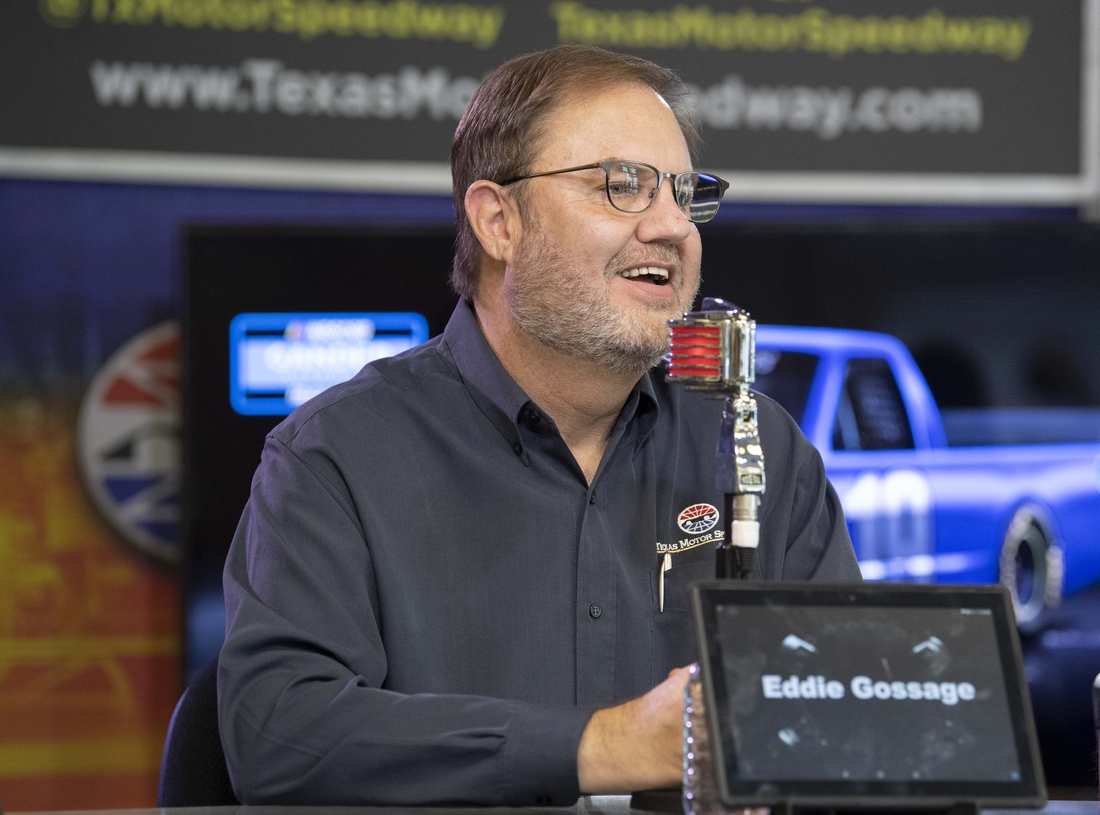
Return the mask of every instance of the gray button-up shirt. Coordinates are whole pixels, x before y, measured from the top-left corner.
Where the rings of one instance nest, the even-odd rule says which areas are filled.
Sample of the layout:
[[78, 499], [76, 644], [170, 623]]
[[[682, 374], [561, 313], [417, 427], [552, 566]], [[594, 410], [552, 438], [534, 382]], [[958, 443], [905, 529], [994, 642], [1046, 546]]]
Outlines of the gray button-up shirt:
[[[722, 529], [713, 470], [721, 403], [665, 385], [660, 370], [642, 377], [622, 408], [593, 482], [589, 485], [550, 417], [528, 398], [491, 351], [468, 304], [460, 303], [442, 335], [403, 355], [369, 364], [358, 376], [303, 405], [270, 434], [224, 569], [227, 633], [219, 668], [220, 729], [234, 786], [245, 803], [359, 804], [388, 803], [570, 804], [578, 797], [577, 747], [591, 712], [640, 695], [695, 658], [688, 583], [713, 576], [715, 533]], [[760, 423], [768, 476], [756, 570], [763, 579], [858, 581], [860, 576], [837, 497], [827, 481], [818, 454], [781, 407], [761, 396]], [[659, 583], [664, 554], [671, 552], [660, 609]]]

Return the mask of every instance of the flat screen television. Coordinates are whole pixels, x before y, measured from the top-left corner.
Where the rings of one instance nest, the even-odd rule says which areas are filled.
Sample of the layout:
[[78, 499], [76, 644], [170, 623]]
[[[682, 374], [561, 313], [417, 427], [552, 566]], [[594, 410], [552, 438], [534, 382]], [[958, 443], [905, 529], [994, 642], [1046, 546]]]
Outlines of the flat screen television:
[[[349, 227], [221, 227], [187, 229], [183, 265], [183, 524], [186, 669], [191, 676], [218, 652], [224, 626], [220, 573], [267, 434], [295, 404], [365, 360], [441, 333], [458, 299], [447, 283], [454, 245], [453, 228]], [[911, 349], [942, 409], [961, 411], [957, 424], [965, 429], [974, 408], [1082, 408], [1100, 403], [1100, 228], [1076, 224], [822, 225], [740, 226], [717, 223], [700, 227], [704, 247], [701, 295], [722, 297], [748, 310], [760, 323], [853, 328], [885, 332], [899, 337]], [[1100, 662], [1100, 642], [1085, 632], [1100, 603], [1100, 586], [1086, 605], [1068, 612], [1059, 629], [1024, 642], [1032, 687], [1048, 687], [1052, 701], [1034, 700], [1049, 784], [1088, 784], [1095, 776], [1088, 688]]]

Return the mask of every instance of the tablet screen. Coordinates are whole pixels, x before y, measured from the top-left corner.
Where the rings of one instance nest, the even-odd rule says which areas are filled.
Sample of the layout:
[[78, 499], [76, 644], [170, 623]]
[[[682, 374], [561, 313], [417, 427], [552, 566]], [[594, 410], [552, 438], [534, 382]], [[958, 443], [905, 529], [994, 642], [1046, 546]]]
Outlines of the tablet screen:
[[745, 595], [717, 592], [710, 607], [710, 662], [727, 783], [746, 789], [766, 785], [821, 792], [831, 788], [905, 794], [972, 788], [1002, 795], [1033, 793], [1035, 780], [1030, 763], [1017, 668], [1005, 643], [1008, 631], [999, 593], [890, 592], [889, 587], [862, 587], [846, 602], [838, 602], [839, 592], [783, 590]]

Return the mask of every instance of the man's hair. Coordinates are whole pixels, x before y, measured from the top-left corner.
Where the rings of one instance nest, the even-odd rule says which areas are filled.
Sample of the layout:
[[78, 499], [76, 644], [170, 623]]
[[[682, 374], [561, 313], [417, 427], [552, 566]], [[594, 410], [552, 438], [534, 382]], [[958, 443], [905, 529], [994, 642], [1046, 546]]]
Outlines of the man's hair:
[[[458, 295], [473, 301], [477, 291], [482, 249], [465, 214], [464, 200], [467, 189], [477, 180], [501, 181], [530, 172], [540, 147], [547, 117], [572, 95], [599, 92], [619, 83], [635, 83], [649, 86], [667, 102], [674, 113], [692, 157], [696, 156], [700, 139], [699, 130], [685, 85], [673, 71], [640, 58], [585, 45], [564, 45], [514, 58], [493, 71], [478, 89], [458, 125], [451, 152], [454, 206], [457, 223], [457, 240], [451, 282]], [[523, 183], [512, 191], [522, 214], [527, 203]]]

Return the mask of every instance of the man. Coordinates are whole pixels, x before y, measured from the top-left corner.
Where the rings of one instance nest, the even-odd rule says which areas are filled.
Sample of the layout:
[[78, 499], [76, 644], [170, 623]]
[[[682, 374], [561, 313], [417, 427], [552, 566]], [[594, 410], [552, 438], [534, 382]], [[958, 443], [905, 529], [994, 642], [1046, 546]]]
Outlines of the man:
[[[674, 786], [680, 780], [683, 667], [694, 658], [686, 585], [713, 573], [713, 552], [702, 527], [677, 526], [678, 515], [696, 504], [718, 505], [712, 465], [720, 405], [667, 387], [657, 365], [667, 346], [666, 321], [689, 309], [698, 288], [701, 248], [692, 193], [691, 150], [696, 138], [676, 76], [650, 62], [569, 45], [512, 60], [487, 79], [458, 127], [452, 157], [459, 236], [453, 281], [463, 298], [443, 335], [402, 356], [379, 362], [302, 407], [271, 434], [226, 565], [227, 637], [219, 668], [221, 732], [235, 788], [245, 803], [571, 804], [579, 794]], [[860, 579], [839, 505], [812, 447], [774, 402], [761, 397], [760, 418], [769, 471], [756, 573], [767, 579]], [[678, 543], [671, 570], [661, 571], [657, 545]]]

